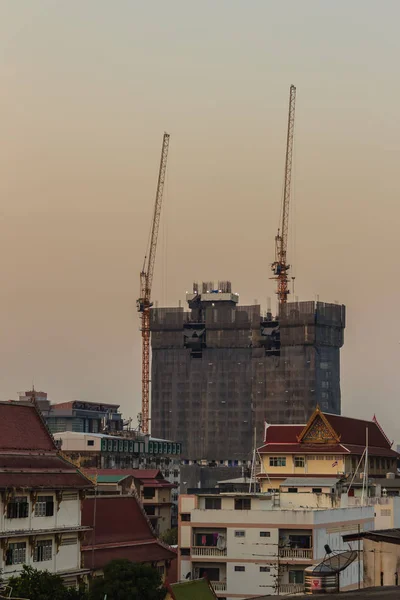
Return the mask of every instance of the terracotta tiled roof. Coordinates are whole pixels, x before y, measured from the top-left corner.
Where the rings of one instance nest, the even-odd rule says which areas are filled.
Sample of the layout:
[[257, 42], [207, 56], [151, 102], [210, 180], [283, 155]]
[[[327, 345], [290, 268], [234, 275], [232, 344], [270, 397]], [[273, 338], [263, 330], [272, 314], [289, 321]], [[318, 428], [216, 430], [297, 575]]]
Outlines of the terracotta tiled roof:
[[24, 472], [20, 473], [8, 473], [0, 472], [0, 489], [48, 489], [68, 489], [73, 490], [91, 488], [93, 484], [87, 480], [77, 471], [68, 473], [60, 473], [48, 472], [28, 473]]
[[92, 475], [115, 475], [132, 476], [136, 479], [142, 479], [140, 480], [151, 479], [164, 479], [160, 471], [155, 469], [151, 470], [135, 469], [91, 469], [89, 468], [84, 471]]
[[[96, 498], [96, 511], [94, 515], [95, 497], [90, 497], [86, 498], [83, 503], [82, 514], [82, 525], [94, 527], [94, 517], [96, 530], [94, 539], [96, 545], [107, 543], [126, 542], [150, 540], [156, 539], [147, 520], [141, 509], [135, 496], [131, 495], [124, 496], [101, 496]], [[83, 544], [92, 544], [92, 534], [90, 533]]]
[[176, 485], [165, 480], [149, 479], [139, 479], [140, 483], [145, 487], [167, 488], [171, 488], [176, 487]]
[[333, 428], [340, 436], [340, 442], [346, 445], [346, 443], [363, 446], [365, 447], [366, 441], [366, 430], [368, 429], [368, 447], [390, 448], [391, 444], [379, 425], [374, 421], [369, 421], [337, 415], [323, 413]]
[[[321, 413], [325, 417], [329, 424], [339, 437], [340, 444], [347, 448], [349, 444], [356, 446], [363, 446], [365, 449], [366, 441], [366, 430], [368, 430], [368, 444], [369, 448], [390, 449], [391, 443], [376, 420], [369, 421], [337, 415], [325, 413]], [[284, 450], [296, 452], [300, 451], [305, 452], [305, 447], [311, 447], [307, 442], [299, 444], [298, 438], [305, 428], [305, 425], [292, 425], [283, 424], [279, 425], [270, 425], [266, 430], [265, 445], [260, 449], [265, 453], [268, 446], [270, 452], [283, 452]], [[336, 452], [333, 446], [329, 446], [329, 452]], [[271, 450], [274, 445], [277, 449]], [[327, 452], [328, 446], [325, 447]]]
[[0, 489], [70, 489], [74, 490], [90, 488], [94, 485], [72, 464], [64, 459], [59, 455], [53, 439], [34, 403], [27, 404], [18, 402], [0, 402]]
[[168, 546], [157, 540], [147, 518], [134, 495], [130, 496], [89, 497], [84, 500], [82, 512], [82, 525], [94, 527], [93, 531], [87, 532], [81, 551], [85, 553], [85, 566], [92, 568], [92, 553], [94, 556], [94, 568], [101, 568], [113, 559], [126, 558], [134, 562], [144, 562], [171, 559], [176, 558], [176, 553]]
[[0, 453], [6, 450], [27, 451], [31, 450], [40, 451], [51, 451], [56, 449], [55, 444], [34, 404], [24, 404], [17, 402], [0, 402]]
[[304, 424], [302, 425], [269, 425], [266, 431], [266, 441], [270, 443], [276, 443], [280, 444], [297, 442], [297, 436], [301, 433], [305, 426]]
[[122, 544], [106, 545], [91, 547], [82, 547], [82, 553], [85, 568], [96, 569], [101, 569], [107, 564], [113, 560], [118, 559], [127, 559], [133, 562], [155, 562], [176, 559], [176, 554], [173, 549], [168, 549], [156, 540], [148, 542], [128, 543]]

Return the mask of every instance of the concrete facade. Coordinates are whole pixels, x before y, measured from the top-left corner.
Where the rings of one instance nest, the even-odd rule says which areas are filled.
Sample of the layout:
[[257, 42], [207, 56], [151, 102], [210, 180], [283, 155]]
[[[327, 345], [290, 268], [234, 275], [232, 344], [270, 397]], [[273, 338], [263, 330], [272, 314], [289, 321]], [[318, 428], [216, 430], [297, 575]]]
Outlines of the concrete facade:
[[[358, 525], [363, 530], [372, 530], [374, 522], [374, 511], [372, 507], [336, 508], [300, 508], [300, 499], [297, 507], [287, 508], [282, 496], [298, 496], [289, 493], [281, 495], [281, 506], [276, 506], [272, 495], [236, 494], [200, 495], [181, 496], [179, 511], [179, 544], [180, 552], [178, 577], [183, 580], [189, 575], [195, 578], [206, 574], [212, 581], [217, 595], [228, 600], [251, 598], [267, 593], [272, 595], [298, 593], [303, 590], [304, 568], [322, 559], [325, 554], [324, 544], [329, 544], [335, 551], [349, 548], [342, 540], [342, 535], [358, 531]], [[363, 573], [357, 562], [341, 574], [341, 589], [350, 589], [357, 586], [359, 572]]]

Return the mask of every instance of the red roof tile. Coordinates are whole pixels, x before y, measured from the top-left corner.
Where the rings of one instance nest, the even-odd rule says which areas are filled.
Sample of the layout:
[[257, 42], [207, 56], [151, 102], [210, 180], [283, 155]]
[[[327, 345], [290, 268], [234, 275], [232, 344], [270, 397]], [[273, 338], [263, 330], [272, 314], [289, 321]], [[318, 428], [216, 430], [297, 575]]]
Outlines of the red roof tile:
[[132, 476], [136, 479], [154, 479], [158, 478], [162, 480], [164, 479], [160, 471], [155, 469], [151, 470], [135, 469], [101, 469], [89, 468], [84, 471], [93, 475], [119, 475]]
[[266, 431], [266, 442], [282, 444], [285, 443], [290, 443], [297, 442], [297, 438], [304, 429], [305, 425], [294, 425], [285, 424], [281, 425], [269, 425]]
[[176, 559], [176, 553], [171, 549], [169, 549], [155, 539], [150, 542], [146, 543], [117, 545], [100, 547], [96, 545], [94, 550], [90, 547], [82, 547], [82, 553], [85, 568], [96, 569], [101, 569], [112, 560], [119, 559], [127, 559], [133, 562], [156, 562], [166, 560], [171, 560]]
[[139, 479], [140, 483], [145, 487], [149, 487], [166, 488], [171, 488], [176, 487], [176, 485], [165, 480], [149, 479]]
[[50, 451], [56, 449], [55, 443], [34, 404], [24, 404], [17, 402], [0, 402], [0, 452], [6, 450], [13, 450], [24, 451], [28, 450], [43, 451]]
[[[95, 544], [110, 544], [118, 542], [149, 541], [154, 540], [155, 536], [147, 519], [135, 496], [131, 495], [127, 496], [113, 496], [89, 497], [84, 500], [82, 511], [82, 525], [86, 525], [91, 527], [95, 526], [95, 533], [89, 533], [84, 542], [84, 546], [92, 544], [92, 537], [95, 541]], [[94, 513], [95, 501], [96, 503], [96, 510]]]
[[20, 473], [0, 472], [0, 489], [9, 489], [13, 488], [20, 489], [77, 489], [83, 489], [90, 488], [94, 485], [77, 471], [76, 472], [64, 473], [44, 472], [30, 473], [24, 472]]
[[[391, 443], [376, 420], [369, 421], [337, 415], [322, 413], [339, 437], [340, 443], [347, 447], [349, 444], [365, 447], [366, 441], [366, 431], [368, 428], [368, 444], [370, 448], [375, 448], [390, 449]], [[298, 438], [306, 426], [302, 425], [276, 424], [278, 425], [270, 425], [266, 430], [265, 444], [261, 450], [265, 452], [267, 444], [276, 445], [277, 449], [273, 451], [269, 445], [269, 451], [274, 452], [282, 452], [285, 450], [296, 452], [301, 451], [305, 452], [305, 448], [311, 446], [305, 442], [299, 445]], [[329, 446], [329, 451], [335, 451], [333, 446]], [[285, 444], [287, 444], [291, 449], [285, 448]]]
[[344, 444], [348, 443], [362, 446], [366, 446], [366, 430], [368, 429], [368, 447], [390, 448], [391, 445], [384, 433], [375, 421], [369, 421], [324, 413], [324, 415], [338, 435], [340, 435], [340, 441]]
[[[369, 457], [385, 457], [400, 458], [400, 454], [394, 450], [390, 448], [386, 448], [372, 447], [368, 446], [368, 453]], [[343, 444], [352, 454], [361, 455], [365, 449], [365, 445], [361, 445]]]

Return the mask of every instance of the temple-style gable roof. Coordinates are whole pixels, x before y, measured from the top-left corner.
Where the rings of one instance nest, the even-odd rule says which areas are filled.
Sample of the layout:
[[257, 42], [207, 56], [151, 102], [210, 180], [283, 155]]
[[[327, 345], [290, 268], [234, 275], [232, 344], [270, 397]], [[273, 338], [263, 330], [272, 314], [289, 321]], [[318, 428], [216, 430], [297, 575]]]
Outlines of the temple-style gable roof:
[[391, 448], [392, 444], [379, 424], [375, 416], [369, 421], [321, 412], [318, 405], [306, 425], [293, 425], [287, 424], [266, 426], [264, 445], [259, 449], [259, 453], [316, 453], [329, 449], [330, 453], [335, 454], [362, 453], [368, 441], [368, 447], [371, 453], [377, 456], [395, 457], [399, 455]]

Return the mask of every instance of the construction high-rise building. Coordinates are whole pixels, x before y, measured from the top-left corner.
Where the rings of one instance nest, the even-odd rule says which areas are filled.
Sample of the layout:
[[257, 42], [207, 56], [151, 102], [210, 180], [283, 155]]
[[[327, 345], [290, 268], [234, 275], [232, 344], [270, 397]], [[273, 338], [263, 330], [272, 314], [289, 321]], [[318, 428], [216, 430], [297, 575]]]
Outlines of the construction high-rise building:
[[226, 282], [194, 284], [193, 293], [187, 294], [188, 313], [181, 307], [152, 309], [150, 325], [152, 350], [151, 427], [153, 436], [181, 441], [184, 459], [234, 463], [251, 459], [256, 437], [256, 443], [262, 443], [264, 423], [305, 423], [318, 403], [324, 412], [341, 414], [340, 381], [340, 349], [343, 344], [345, 321], [345, 306], [314, 301], [288, 303], [281, 306], [279, 318], [273, 318], [270, 313], [261, 314], [260, 305], [240, 306], [238, 294], [232, 293], [231, 282]]

